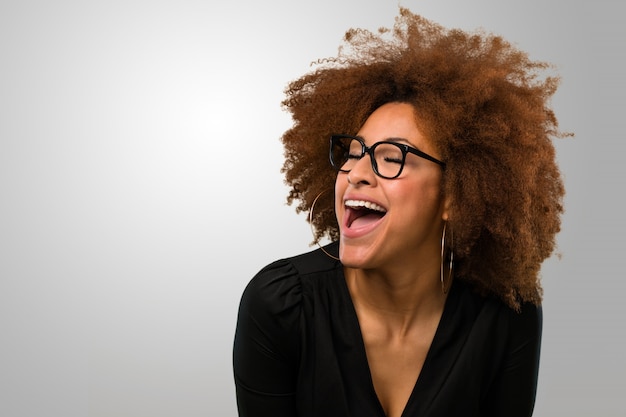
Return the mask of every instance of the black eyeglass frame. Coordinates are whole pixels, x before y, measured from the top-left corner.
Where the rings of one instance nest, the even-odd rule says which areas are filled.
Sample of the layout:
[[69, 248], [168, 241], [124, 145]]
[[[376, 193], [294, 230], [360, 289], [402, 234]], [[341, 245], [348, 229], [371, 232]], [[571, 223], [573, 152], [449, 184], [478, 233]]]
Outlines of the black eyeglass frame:
[[[372, 168], [376, 175], [386, 179], [395, 179], [402, 173], [405, 163], [407, 153], [411, 153], [417, 156], [435, 163], [445, 169], [446, 164], [442, 161], [406, 144], [389, 141], [390, 140], [377, 142], [370, 147], [367, 146], [361, 137], [341, 134], [336, 134], [330, 136], [330, 142], [329, 157], [331, 165], [338, 171], [343, 172], [350, 172], [350, 170], [346, 170], [336, 165], [333, 160], [333, 149], [336, 143], [339, 147], [341, 144], [341, 139], [349, 139], [358, 141], [361, 145], [361, 154], [358, 159], [361, 159], [367, 153], [370, 157]], [[380, 144], [389, 144], [398, 147], [402, 153], [402, 160], [400, 168], [398, 172], [395, 176], [390, 177], [382, 175], [378, 170], [378, 166], [374, 157], [374, 151]]]

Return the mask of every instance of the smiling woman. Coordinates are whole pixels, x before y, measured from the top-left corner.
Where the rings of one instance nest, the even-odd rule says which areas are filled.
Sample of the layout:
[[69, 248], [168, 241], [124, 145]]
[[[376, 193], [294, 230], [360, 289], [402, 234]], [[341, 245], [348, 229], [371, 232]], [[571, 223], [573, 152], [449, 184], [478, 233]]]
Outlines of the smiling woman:
[[[552, 253], [562, 211], [563, 186], [550, 137], [562, 136], [547, 101], [557, 88], [557, 78], [538, 78], [548, 64], [533, 61], [498, 36], [443, 28], [402, 8], [392, 31], [381, 29], [378, 34], [358, 29], [348, 30], [340, 56], [320, 61], [318, 69], [289, 84], [284, 105], [293, 114], [294, 126], [283, 134], [286, 156], [283, 172], [290, 187], [289, 203], [299, 200], [297, 211], [317, 211], [310, 216], [317, 243], [325, 235], [334, 242], [317, 250], [269, 264], [254, 277], [242, 295], [234, 344], [234, 368], [240, 416], [406, 416], [530, 416], [534, 408], [542, 327], [542, 293], [538, 275], [541, 263]], [[334, 198], [320, 198], [334, 189]]]

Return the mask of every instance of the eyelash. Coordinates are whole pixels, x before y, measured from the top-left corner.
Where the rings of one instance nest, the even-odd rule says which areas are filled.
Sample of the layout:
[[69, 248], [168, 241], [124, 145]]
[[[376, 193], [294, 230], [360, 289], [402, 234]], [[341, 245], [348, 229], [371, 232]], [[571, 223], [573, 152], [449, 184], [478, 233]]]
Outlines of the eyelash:
[[387, 162], [390, 162], [400, 164], [402, 163], [402, 160], [401, 159], [385, 158], [386, 163]]

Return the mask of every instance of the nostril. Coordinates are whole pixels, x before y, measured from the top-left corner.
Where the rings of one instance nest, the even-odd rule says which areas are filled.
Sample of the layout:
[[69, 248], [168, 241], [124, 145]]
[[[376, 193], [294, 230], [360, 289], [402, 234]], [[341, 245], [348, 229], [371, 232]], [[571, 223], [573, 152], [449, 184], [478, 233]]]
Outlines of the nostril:
[[358, 185], [356, 184], [365, 185], [370, 185], [369, 181], [368, 181], [365, 179], [361, 179], [356, 182], [352, 181], [349, 174], [347, 177], [347, 180], [350, 185]]
[[[359, 177], [351, 171], [348, 175], [348, 184], [353, 185], [358, 185], [356, 184], [365, 185], [370, 185], [370, 182], [365, 178], [361, 176]], [[350, 177], [352, 177], [353, 176], [357, 178], [356, 180]]]

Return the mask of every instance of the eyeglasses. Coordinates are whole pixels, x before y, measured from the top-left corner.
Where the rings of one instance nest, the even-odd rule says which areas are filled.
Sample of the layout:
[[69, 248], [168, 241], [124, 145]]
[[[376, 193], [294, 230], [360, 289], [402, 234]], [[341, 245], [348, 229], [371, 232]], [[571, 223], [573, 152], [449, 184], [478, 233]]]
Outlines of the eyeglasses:
[[333, 167], [339, 171], [348, 173], [365, 154], [369, 154], [373, 171], [379, 176], [386, 179], [393, 179], [398, 177], [402, 172], [406, 158], [407, 153], [411, 153], [425, 159], [433, 162], [445, 169], [445, 163], [419, 150], [405, 144], [389, 141], [384, 141], [378, 142], [369, 147], [364, 142], [362, 138], [346, 135], [332, 135], [330, 139], [330, 162]]

